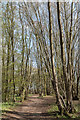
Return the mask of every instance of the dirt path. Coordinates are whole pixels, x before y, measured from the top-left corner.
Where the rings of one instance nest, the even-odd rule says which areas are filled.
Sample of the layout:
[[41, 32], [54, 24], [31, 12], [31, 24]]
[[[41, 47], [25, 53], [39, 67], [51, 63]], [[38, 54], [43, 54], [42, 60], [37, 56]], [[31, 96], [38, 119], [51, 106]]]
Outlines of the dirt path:
[[34, 120], [32, 119], [36, 120], [45, 119], [45, 120], [50, 118], [53, 117], [48, 114], [48, 109], [49, 109], [51, 104], [56, 101], [55, 100], [55, 98], [54, 100], [52, 96], [41, 98], [38, 97], [38, 95], [33, 95], [35, 96], [29, 97], [29, 99], [23, 102], [22, 105], [20, 105], [13, 110], [7, 111], [6, 112], [3, 116], [3, 119], [1, 120]]

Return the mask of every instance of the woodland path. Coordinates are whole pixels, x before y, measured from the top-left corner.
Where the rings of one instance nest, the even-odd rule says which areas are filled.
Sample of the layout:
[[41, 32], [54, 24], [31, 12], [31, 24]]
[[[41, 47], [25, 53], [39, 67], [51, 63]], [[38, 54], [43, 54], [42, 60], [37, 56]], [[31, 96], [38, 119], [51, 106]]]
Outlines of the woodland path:
[[43, 97], [44, 98], [39, 98], [38, 95], [34, 95], [30, 97], [29, 96], [28, 100], [24, 101], [21, 105], [17, 106], [16, 108], [9, 111], [4, 111], [7, 112], [3, 114], [3, 116], [2, 120], [45, 120], [43, 119], [48, 120], [50, 119], [51, 120], [52, 117], [53, 116], [48, 113], [48, 109], [50, 108], [53, 103], [55, 103], [55, 99], [51, 96]]

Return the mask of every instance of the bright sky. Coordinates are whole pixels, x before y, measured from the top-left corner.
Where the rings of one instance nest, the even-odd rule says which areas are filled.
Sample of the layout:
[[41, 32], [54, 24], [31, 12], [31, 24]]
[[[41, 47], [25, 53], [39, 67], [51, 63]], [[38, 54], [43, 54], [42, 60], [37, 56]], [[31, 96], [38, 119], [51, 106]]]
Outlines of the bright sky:
[[[10, 1], [15, 2], [15, 1], [18, 2], [25, 2], [23, 1], [28, 2], [48, 2], [48, 0], [0, 0], [2, 2], [8, 2], [6, 1], [12, 2]], [[80, 0], [59, 0], [59, 2], [80, 2]], [[52, 2], [57, 2], [57, 0], [49, 0]]]

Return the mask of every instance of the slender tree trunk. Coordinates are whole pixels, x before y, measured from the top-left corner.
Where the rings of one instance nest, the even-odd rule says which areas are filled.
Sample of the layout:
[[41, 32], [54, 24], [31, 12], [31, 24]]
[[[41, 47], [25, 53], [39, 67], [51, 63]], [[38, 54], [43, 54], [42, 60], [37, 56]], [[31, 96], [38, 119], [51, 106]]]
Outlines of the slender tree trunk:
[[66, 94], [67, 104], [67, 108], [66, 108], [68, 112], [71, 112], [75, 110], [73, 110], [72, 99], [72, 87], [71, 72], [71, 55], [70, 57], [71, 53], [71, 46], [72, 32], [72, 10], [73, 4], [71, 7], [71, 20], [70, 35], [69, 49], [68, 52], [69, 50], [68, 55], [68, 66], [67, 70], [68, 74], [66, 73], [65, 62], [64, 57], [65, 53], [64, 55], [64, 48], [63, 50], [64, 46], [63, 47], [64, 43], [63, 45], [62, 32], [61, 22], [60, 15], [60, 9], [59, 2], [57, 2], [57, 8], [58, 22], [59, 26], [60, 38], [61, 52], [62, 65], [63, 69], [63, 74], [65, 82]]
[[12, 49], [12, 73], [13, 85], [13, 94], [12, 101], [15, 102], [15, 86], [14, 73], [14, 25], [13, 18], [14, 16], [12, 3], [11, 1], [11, 7], [12, 13], [11, 26], [11, 37]]
[[79, 61], [78, 63], [78, 71], [77, 82], [77, 99], [79, 99]]
[[15, 87], [14, 74], [14, 46], [13, 37], [11, 37], [12, 43], [12, 72], [13, 84], [13, 102], [15, 102], [15, 98], [14, 100], [15, 94]]
[[[23, 102], [26, 98], [27, 100], [28, 92], [29, 92], [28, 89], [29, 85], [28, 80], [28, 76], [27, 78], [28, 73], [27, 69], [29, 60], [30, 50], [30, 46], [31, 40], [29, 43], [29, 50], [27, 47], [27, 42], [26, 45], [26, 53], [27, 51], [26, 63], [24, 73], [24, 77], [23, 90], [22, 97], [23, 95]], [[25, 40], [26, 40], [26, 39], [25, 38]]]
[[38, 36], [36, 36], [37, 39], [36, 44], [37, 50], [38, 58], [36, 58], [37, 66], [38, 70], [38, 74], [39, 84], [38, 83], [39, 91], [39, 96], [41, 96], [41, 69], [43, 68], [39, 68], [42, 66], [40, 66], [41, 64], [40, 65], [41, 61], [40, 62], [41, 58], [39, 49], [38, 40]]
[[63, 113], [63, 104], [61, 98], [60, 100], [61, 97], [59, 93], [58, 84], [58, 82], [55, 68], [54, 54], [53, 40], [53, 36], [52, 33], [53, 35], [52, 28], [52, 23], [51, 10], [51, 4], [52, 3], [48, 2], [48, 6], [49, 16], [49, 32], [50, 44], [51, 56], [52, 70], [53, 77], [52, 84], [55, 91], [56, 97], [57, 102], [58, 106], [59, 109], [61, 114]]
[[44, 76], [44, 94], [46, 97], [47, 93], [46, 88], [47, 90], [46, 83], [46, 69], [45, 67]]
[[[41, 71], [40, 76], [40, 81], [41, 93], [41, 97], [43, 93], [43, 83], [42, 85], [43, 81], [42, 76], [43, 78], [42, 73], [43, 75], [42, 63], [42, 55], [40, 53], [40, 66], [41, 64], [40, 73]], [[40, 51], [41, 51], [41, 50], [40, 49]]]
[[20, 88], [19, 93], [20, 91], [21, 100], [21, 102], [23, 97], [21, 96], [23, 96], [24, 86], [24, 27], [21, 15], [20, 8], [20, 4], [19, 6], [19, 15], [22, 28], [22, 55], [21, 68], [21, 84], [19, 90]]
[[22, 93], [20, 93], [22, 97], [22, 95], [24, 87], [24, 26], [22, 24], [22, 56], [21, 69], [21, 81], [20, 92]]
[[[4, 88], [5, 78], [5, 53], [4, 46], [4, 42], [2, 40], [2, 99], [5, 103], [6, 101], [6, 97], [7, 91], [6, 90], [7, 88], [6, 89]], [[6, 83], [6, 88], [7, 86], [7, 85]], [[3, 39], [3, 34], [2, 37]]]

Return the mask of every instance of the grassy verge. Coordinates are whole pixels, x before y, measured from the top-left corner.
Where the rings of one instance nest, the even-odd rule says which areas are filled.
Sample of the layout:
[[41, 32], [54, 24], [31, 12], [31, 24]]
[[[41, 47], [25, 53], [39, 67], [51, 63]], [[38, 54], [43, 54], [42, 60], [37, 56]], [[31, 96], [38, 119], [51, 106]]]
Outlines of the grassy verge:
[[15, 107], [16, 106], [20, 105], [22, 103], [18, 102], [14, 102], [16, 103], [8, 102], [10, 103], [6, 102], [3, 102], [2, 105], [2, 111], [9, 110]]
[[52, 115], [52, 118], [79, 118], [80, 120], [80, 104], [75, 105], [76, 113], [72, 114], [69, 115], [71, 116], [67, 116], [63, 115], [61, 116], [59, 113], [58, 107], [55, 103], [54, 105], [51, 105], [51, 107], [48, 111], [48, 113], [51, 117]]
[[[19, 101], [21, 101], [21, 97], [20, 96], [16, 96], [15, 94], [15, 98], [16, 102], [15, 103], [11, 102], [6, 102], [0, 103], [0, 106], [2, 106], [2, 111], [4, 111], [12, 109], [17, 106], [23, 103]], [[32, 96], [32, 94], [29, 94], [28, 97]]]
[[22, 99], [20, 97], [15, 95], [15, 101], [17, 102], [2, 102], [1, 106], [2, 104], [2, 110], [4, 113], [4, 111], [12, 109], [17, 106], [21, 104], [20, 100]]
[[[15, 101], [15, 103], [11, 102], [6, 102], [0, 103], [0, 106], [2, 106], [2, 110], [4, 113], [4, 111], [12, 109], [17, 106], [23, 103], [19, 101], [21, 101], [21, 98], [18, 96], [19, 97], [15, 96], [16, 103]], [[33, 94], [29, 94], [28, 97], [31, 97], [32, 95]]]
[[75, 104], [75, 108], [77, 112], [80, 112], [80, 104], [79, 102], [76, 106]]
[[33, 96], [33, 94], [28, 94], [28, 98], [29, 97]]

